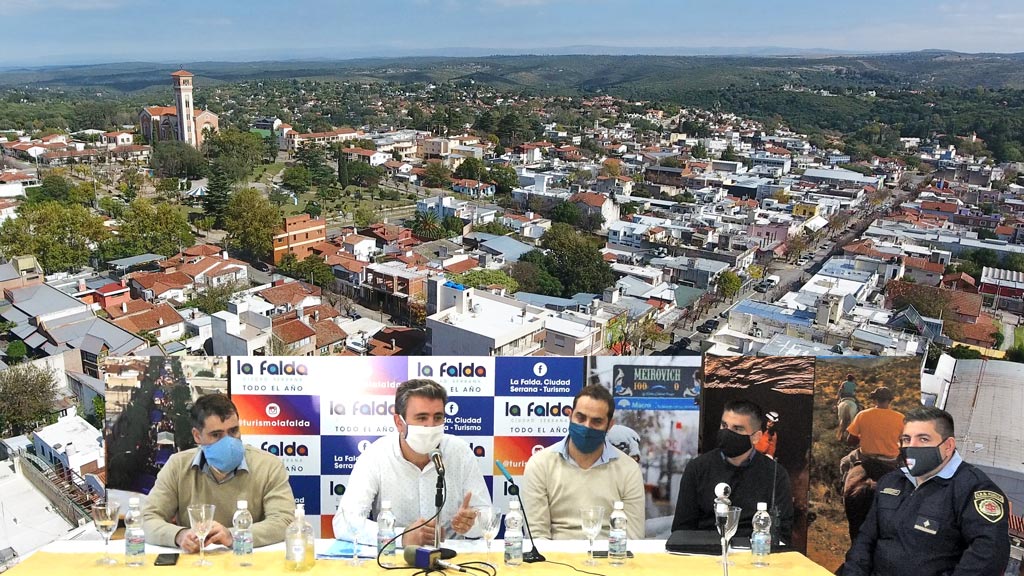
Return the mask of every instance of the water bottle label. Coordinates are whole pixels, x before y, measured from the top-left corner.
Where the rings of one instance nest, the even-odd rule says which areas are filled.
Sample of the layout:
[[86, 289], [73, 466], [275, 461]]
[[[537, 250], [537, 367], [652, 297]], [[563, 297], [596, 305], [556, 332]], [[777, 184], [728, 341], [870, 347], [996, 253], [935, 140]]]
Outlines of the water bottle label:
[[619, 535], [609, 535], [609, 554], [614, 555], [625, 555], [627, 550], [627, 538]]
[[145, 540], [144, 536], [138, 535], [133, 535], [126, 537], [126, 554], [129, 556], [135, 556], [144, 555], [145, 551]]
[[251, 533], [249, 533], [242, 531], [238, 531], [233, 537], [233, 550], [236, 555], [246, 555], [252, 553], [253, 549], [253, 542]]
[[522, 557], [522, 540], [521, 536], [507, 536], [505, 542], [504, 559], [506, 563], [517, 563], [521, 561]]
[[752, 553], [756, 555], [766, 555], [770, 554], [771, 543], [770, 534], [756, 533], [752, 536], [751, 545]]

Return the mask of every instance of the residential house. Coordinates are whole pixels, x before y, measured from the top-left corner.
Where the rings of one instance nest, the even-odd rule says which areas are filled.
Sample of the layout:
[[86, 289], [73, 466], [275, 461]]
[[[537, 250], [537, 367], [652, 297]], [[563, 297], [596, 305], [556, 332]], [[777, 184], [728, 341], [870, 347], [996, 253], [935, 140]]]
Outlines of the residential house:
[[128, 302], [123, 302], [119, 305], [114, 305], [105, 309], [110, 316], [114, 324], [149, 341], [164, 344], [185, 338], [188, 334], [184, 318], [172, 307], [166, 303], [155, 304], [139, 300], [133, 300], [131, 307]]
[[25, 197], [27, 188], [41, 185], [41, 182], [37, 175], [10, 169], [8, 170], [0, 170], [0, 198], [6, 198]]
[[36, 257], [32, 255], [15, 256], [8, 262], [0, 264], [0, 295], [4, 289], [13, 288], [18, 288], [31, 285], [42, 284], [44, 280], [43, 270]]
[[432, 296], [428, 296], [428, 314], [433, 307], [437, 312], [427, 316], [428, 345], [432, 356], [528, 356], [541, 353], [545, 342], [544, 320], [554, 316], [553, 312], [510, 299], [439, 279], [430, 279]]
[[353, 256], [360, 261], [369, 262], [374, 254], [378, 251], [375, 239], [357, 234], [348, 234], [342, 240], [342, 246], [345, 252]]
[[343, 148], [342, 153], [346, 154], [349, 161], [361, 162], [373, 166], [379, 166], [383, 165], [392, 158], [390, 154], [374, 150], [370, 150], [359, 148]]
[[609, 197], [603, 194], [587, 192], [582, 192], [573, 195], [569, 198], [569, 202], [577, 207], [584, 219], [596, 219], [601, 225], [597, 228], [602, 232], [607, 231], [610, 223], [619, 221], [619, 205]]
[[452, 188], [454, 192], [467, 195], [476, 198], [491, 198], [495, 195], [496, 188], [495, 184], [490, 182], [484, 182], [471, 179], [452, 179]]
[[155, 302], [167, 302], [172, 301], [180, 303], [186, 302], [196, 290], [194, 279], [184, 272], [139, 272], [131, 274], [128, 284], [132, 298]]
[[986, 304], [997, 308], [1009, 310], [1018, 314], [1024, 311], [1024, 273], [997, 268], [983, 267], [978, 289], [982, 295]]

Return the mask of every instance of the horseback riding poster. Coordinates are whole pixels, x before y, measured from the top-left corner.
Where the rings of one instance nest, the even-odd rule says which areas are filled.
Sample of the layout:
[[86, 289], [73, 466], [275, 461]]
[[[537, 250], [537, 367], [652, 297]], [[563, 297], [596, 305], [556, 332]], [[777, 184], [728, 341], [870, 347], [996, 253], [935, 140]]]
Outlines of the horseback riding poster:
[[896, 458], [903, 414], [921, 403], [921, 357], [833, 357], [817, 359], [814, 375], [814, 439], [810, 472], [811, 510], [815, 517], [808, 532], [808, 557], [829, 569], [835, 569], [841, 563], [872, 503], [875, 482], [884, 474], [896, 468]]
[[808, 508], [808, 466], [812, 440], [812, 422], [815, 369], [815, 359], [811, 357], [719, 357], [707, 355], [704, 360], [704, 389], [701, 396], [700, 453], [713, 449], [724, 405], [731, 400], [749, 400], [759, 405], [766, 414], [765, 435], [755, 448], [776, 460], [788, 473], [792, 489], [794, 513], [792, 545], [796, 550], [805, 551], [807, 546]]

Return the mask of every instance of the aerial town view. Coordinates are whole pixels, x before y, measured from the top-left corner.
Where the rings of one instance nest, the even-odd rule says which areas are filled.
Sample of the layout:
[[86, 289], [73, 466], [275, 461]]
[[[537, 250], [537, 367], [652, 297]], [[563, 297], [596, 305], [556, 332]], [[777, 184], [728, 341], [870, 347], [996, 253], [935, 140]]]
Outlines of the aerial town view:
[[[595, 572], [693, 573], [735, 573], [1024, 575], [1024, 176], [1024, 4], [1003, 0], [855, 4], [562, 0], [400, 0], [386, 4], [320, 0], [158, 3], [151, 0], [0, 0], [0, 27], [9, 33], [0, 54], [0, 569], [15, 575], [174, 561], [228, 570], [262, 564], [293, 570], [405, 568], [496, 572], [523, 562], [554, 573], [539, 551]], [[600, 506], [601, 532], [586, 532], [592, 506]], [[212, 517], [190, 518], [200, 504], [217, 507]]]

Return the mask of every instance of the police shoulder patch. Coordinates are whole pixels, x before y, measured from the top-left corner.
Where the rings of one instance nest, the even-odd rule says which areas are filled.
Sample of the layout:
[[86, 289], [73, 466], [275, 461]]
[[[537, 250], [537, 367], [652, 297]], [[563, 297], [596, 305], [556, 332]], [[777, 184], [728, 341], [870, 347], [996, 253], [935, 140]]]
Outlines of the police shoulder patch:
[[974, 492], [974, 506], [979, 515], [990, 522], [995, 523], [1002, 519], [1004, 515], [1004, 497], [997, 492], [985, 490], [980, 490]]

